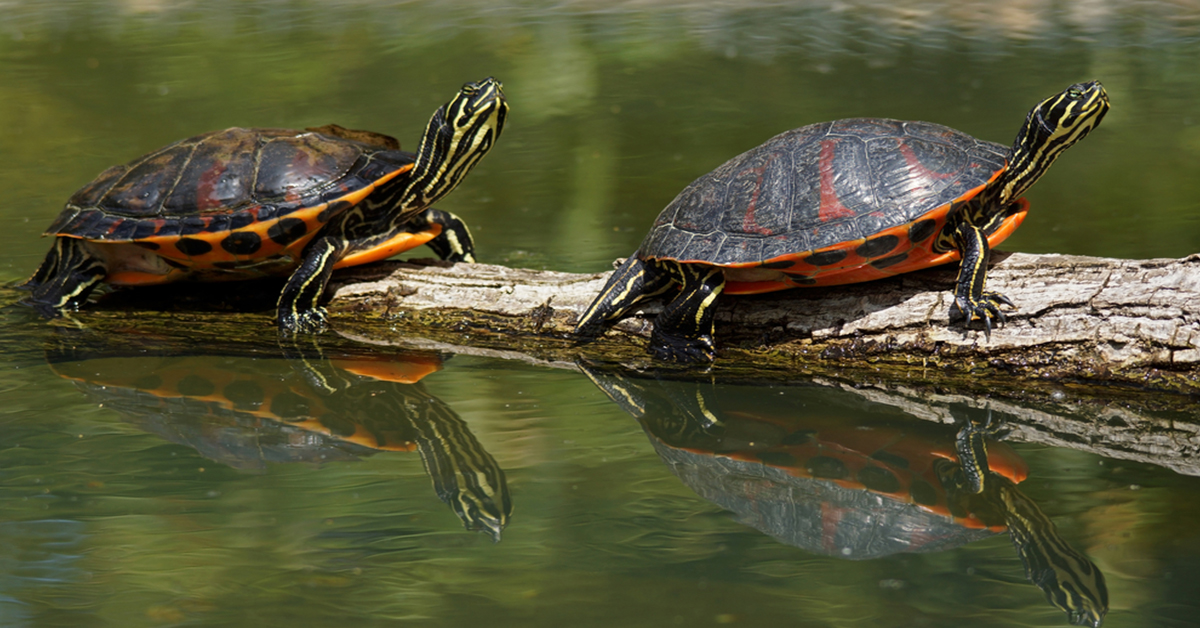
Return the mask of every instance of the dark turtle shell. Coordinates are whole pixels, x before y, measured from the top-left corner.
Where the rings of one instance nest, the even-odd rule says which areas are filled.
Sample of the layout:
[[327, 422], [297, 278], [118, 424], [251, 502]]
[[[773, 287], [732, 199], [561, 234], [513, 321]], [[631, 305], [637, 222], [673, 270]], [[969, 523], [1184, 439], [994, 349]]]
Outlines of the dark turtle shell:
[[[932, 251], [933, 236], [942, 229], [954, 203], [973, 198], [1005, 169], [1008, 147], [984, 141], [947, 127], [925, 122], [864, 118], [820, 123], [785, 132], [732, 159], [687, 187], [661, 212], [639, 251], [640, 257], [741, 268], [760, 267], [810, 277], [810, 283], [847, 283], [832, 278], [837, 272], [866, 266], [892, 274], [956, 259]], [[1006, 237], [1016, 224], [1000, 229]]]
[[329, 219], [365, 198], [376, 186], [412, 169], [414, 155], [399, 150], [393, 139], [374, 134], [359, 136], [326, 126], [318, 131], [232, 128], [184, 139], [128, 163], [108, 169], [73, 195], [46, 234], [110, 243], [135, 243], [192, 267], [265, 258], [302, 247]]

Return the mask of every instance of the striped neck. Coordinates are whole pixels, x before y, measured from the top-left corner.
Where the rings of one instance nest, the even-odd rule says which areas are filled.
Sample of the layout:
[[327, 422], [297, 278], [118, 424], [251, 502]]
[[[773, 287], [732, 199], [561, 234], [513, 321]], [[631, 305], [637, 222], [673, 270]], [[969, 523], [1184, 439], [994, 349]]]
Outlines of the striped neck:
[[1109, 107], [1108, 96], [1098, 80], [1071, 86], [1062, 92], [1041, 102], [1030, 111], [1012, 146], [1005, 175], [1000, 184], [1000, 202], [1005, 205], [1018, 199], [1039, 179], [1062, 152], [1083, 138], [1100, 123]]
[[453, 190], [494, 145], [503, 128], [508, 108], [500, 82], [490, 77], [476, 83], [469, 83], [449, 102], [440, 107], [433, 115], [426, 128], [412, 169], [396, 188], [374, 202], [377, 207], [389, 208], [391, 221], [405, 222], [413, 215], [427, 208]]

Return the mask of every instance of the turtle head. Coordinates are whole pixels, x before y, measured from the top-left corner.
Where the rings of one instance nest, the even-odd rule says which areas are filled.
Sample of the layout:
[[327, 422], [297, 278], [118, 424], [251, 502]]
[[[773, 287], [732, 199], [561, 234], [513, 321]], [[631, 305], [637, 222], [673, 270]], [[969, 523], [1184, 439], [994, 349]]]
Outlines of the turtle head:
[[1072, 85], [1058, 94], [1044, 100], [1031, 109], [1012, 147], [1006, 179], [1001, 199], [1005, 204], [1018, 198], [1033, 185], [1063, 151], [1088, 135], [1102, 120], [1109, 108], [1108, 95], [1098, 80]]
[[404, 203], [409, 207], [427, 207], [454, 189], [481, 158], [493, 147], [503, 128], [508, 110], [501, 83], [491, 77], [476, 82], [466, 83], [455, 97], [438, 109], [431, 118], [421, 142], [412, 176], [410, 190], [414, 196], [413, 203]]

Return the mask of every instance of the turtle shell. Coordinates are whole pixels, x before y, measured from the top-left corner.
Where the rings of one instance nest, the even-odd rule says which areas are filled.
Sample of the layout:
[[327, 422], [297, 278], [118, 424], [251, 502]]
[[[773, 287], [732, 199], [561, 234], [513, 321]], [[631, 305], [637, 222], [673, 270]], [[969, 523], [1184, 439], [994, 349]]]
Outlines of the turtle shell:
[[74, 237], [98, 243], [133, 243], [186, 268], [236, 267], [247, 262], [282, 256], [292, 258], [332, 217], [361, 201], [379, 185], [411, 170], [416, 156], [393, 148], [399, 145], [385, 136], [278, 129], [232, 128], [182, 140], [120, 166], [111, 167], [70, 197], [64, 210], [47, 230], [47, 235]]
[[[760, 271], [729, 275], [726, 292], [757, 292], [803, 285], [852, 283], [958, 260], [958, 251], [936, 251], [933, 245], [956, 204], [973, 199], [1005, 170], [1009, 148], [934, 123], [860, 117], [816, 124], [785, 132], [734, 158], [689, 185], [660, 214], [638, 252], [641, 257]], [[1024, 200], [989, 239], [992, 245], [1006, 238], [1024, 218]], [[781, 273], [790, 276], [780, 285], [770, 285]]]

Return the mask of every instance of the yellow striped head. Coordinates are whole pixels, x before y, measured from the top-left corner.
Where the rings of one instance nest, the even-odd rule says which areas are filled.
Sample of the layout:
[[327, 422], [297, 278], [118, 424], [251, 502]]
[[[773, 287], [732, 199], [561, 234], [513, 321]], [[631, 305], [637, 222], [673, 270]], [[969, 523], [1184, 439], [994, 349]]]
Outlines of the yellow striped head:
[[1107, 94], [1099, 80], [1072, 85], [1062, 92], [1044, 100], [1031, 110], [1014, 143], [1001, 199], [1005, 203], [1016, 200], [1037, 180], [1063, 151], [1085, 137], [1100, 123], [1110, 106]]
[[436, 111], [429, 123], [418, 152], [418, 160], [413, 169], [411, 190], [421, 199], [416, 206], [425, 207], [449, 193], [493, 146], [502, 131], [508, 112], [508, 106], [500, 82], [491, 76], [480, 81], [465, 84], [456, 96]]

